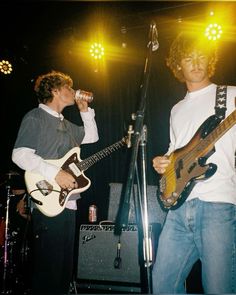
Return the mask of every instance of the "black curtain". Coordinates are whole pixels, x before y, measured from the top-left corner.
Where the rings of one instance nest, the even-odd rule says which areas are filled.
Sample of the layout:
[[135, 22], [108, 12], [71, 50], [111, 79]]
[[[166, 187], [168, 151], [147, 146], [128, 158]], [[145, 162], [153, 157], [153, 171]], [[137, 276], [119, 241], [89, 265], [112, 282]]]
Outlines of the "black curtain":
[[[81, 160], [114, 143], [127, 134], [129, 124], [134, 124], [131, 118], [132, 113], [136, 113], [140, 100], [140, 87], [142, 80], [147, 48], [150, 21], [155, 15], [159, 37], [159, 49], [153, 53], [152, 58], [150, 81], [147, 94], [147, 102], [144, 122], [147, 126], [148, 133], [147, 146], [147, 184], [156, 186], [158, 178], [152, 167], [152, 158], [157, 155], [165, 153], [168, 147], [169, 137], [169, 116], [171, 107], [183, 96], [186, 91], [184, 85], [175, 80], [172, 74], [166, 66], [166, 59], [170, 43], [180, 28], [170, 20], [170, 16], [163, 21], [163, 14], [170, 6], [173, 19], [180, 12], [176, 3], [161, 2], [139, 3], [135, 11], [133, 3], [115, 3], [43, 2], [34, 4], [24, 3], [19, 3], [14, 6], [13, 15], [18, 21], [18, 25], [8, 24], [8, 31], [1, 26], [2, 33], [11, 48], [7, 50], [8, 54], [12, 53], [14, 68], [12, 75], [0, 75], [1, 103], [0, 113], [1, 133], [1, 154], [0, 173], [2, 181], [8, 171], [18, 169], [11, 161], [11, 154], [21, 119], [26, 112], [37, 105], [33, 89], [35, 79], [38, 75], [54, 69], [67, 73], [74, 79], [74, 89], [80, 88], [94, 92], [94, 101], [90, 104], [95, 110], [100, 139], [97, 143], [81, 146]], [[89, 204], [94, 203], [98, 206], [99, 220], [106, 219], [107, 215], [109, 196], [109, 183], [114, 182], [125, 183], [130, 157], [130, 149], [124, 147], [94, 165], [84, 174], [91, 179], [91, 187], [84, 193], [79, 205], [81, 215], [83, 220], [87, 220], [88, 208]], [[88, 59], [80, 43], [88, 38], [99, 22], [91, 21], [90, 15], [101, 20], [100, 26], [107, 35], [107, 41], [113, 45], [107, 48], [105, 67], [99, 67]], [[236, 78], [234, 74], [235, 57], [234, 42], [230, 38], [222, 43], [219, 50], [220, 58], [217, 72], [212, 82], [224, 84], [236, 84]], [[78, 112], [74, 107], [68, 107], [63, 113], [71, 121], [81, 124]], [[185, 9], [188, 15], [195, 13], [190, 4]], [[125, 35], [121, 31], [123, 24], [127, 24]], [[121, 47], [122, 41], [126, 41], [126, 47]], [[45, 19], [46, 10], [51, 16]], [[8, 4], [4, 3], [3, 8], [7, 8]], [[60, 16], [60, 23], [55, 16]], [[109, 11], [109, 18], [105, 16]]]

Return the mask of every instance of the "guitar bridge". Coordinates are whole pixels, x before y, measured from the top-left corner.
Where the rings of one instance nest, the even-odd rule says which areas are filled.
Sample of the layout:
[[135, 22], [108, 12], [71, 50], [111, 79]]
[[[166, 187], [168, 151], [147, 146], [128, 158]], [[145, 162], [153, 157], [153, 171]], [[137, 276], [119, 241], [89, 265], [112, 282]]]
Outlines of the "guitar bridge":
[[52, 189], [53, 191], [53, 186], [48, 182], [46, 180], [42, 180], [38, 182], [37, 181], [36, 186], [44, 196], [46, 196], [51, 193]]

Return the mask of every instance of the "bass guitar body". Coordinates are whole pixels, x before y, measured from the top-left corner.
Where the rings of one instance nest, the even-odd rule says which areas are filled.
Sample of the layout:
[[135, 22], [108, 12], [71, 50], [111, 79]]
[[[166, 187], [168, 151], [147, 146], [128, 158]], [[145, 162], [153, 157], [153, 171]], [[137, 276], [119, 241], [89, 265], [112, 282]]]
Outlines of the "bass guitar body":
[[173, 152], [169, 157], [171, 163], [167, 168], [160, 180], [159, 187], [160, 199], [164, 208], [175, 209], [182, 205], [187, 198], [196, 183], [199, 181], [205, 180], [214, 174], [217, 168], [216, 164], [206, 164], [206, 162], [209, 157], [214, 151], [214, 143], [205, 142], [208, 135], [216, 128], [219, 123], [219, 118], [214, 115], [205, 120], [189, 143], [185, 146]]

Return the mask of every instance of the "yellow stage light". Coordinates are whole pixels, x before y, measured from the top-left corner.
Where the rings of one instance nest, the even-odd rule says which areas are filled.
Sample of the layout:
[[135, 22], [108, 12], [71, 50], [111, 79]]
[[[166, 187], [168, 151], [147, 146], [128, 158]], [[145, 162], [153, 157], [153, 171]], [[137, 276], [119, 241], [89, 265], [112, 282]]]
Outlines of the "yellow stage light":
[[90, 52], [91, 56], [95, 59], [101, 59], [104, 55], [104, 49], [100, 43], [96, 43], [92, 44], [90, 48]]
[[12, 66], [10, 62], [6, 60], [2, 60], [1, 62], [0, 60], [0, 71], [5, 74], [10, 74], [12, 71]]
[[221, 26], [216, 23], [208, 25], [205, 31], [205, 34], [209, 41], [210, 40], [215, 41], [220, 38], [222, 33], [222, 29]]

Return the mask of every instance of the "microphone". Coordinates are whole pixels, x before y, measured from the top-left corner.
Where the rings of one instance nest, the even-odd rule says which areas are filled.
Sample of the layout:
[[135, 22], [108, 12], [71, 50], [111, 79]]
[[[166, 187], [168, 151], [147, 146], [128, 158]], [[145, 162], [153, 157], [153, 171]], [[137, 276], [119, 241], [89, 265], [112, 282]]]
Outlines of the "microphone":
[[93, 100], [93, 94], [94, 93], [83, 90], [79, 89], [75, 91], [75, 101], [81, 100], [88, 101], [86, 102], [91, 103]]
[[117, 246], [117, 255], [114, 260], [113, 266], [115, 267], [113, 268], [120, 269], [122, 266], [122, 260], [120, 256], [121, 248], [120, 236], [119, 239]]
[[159, 47], [158, 36], [158, 32], [156, 27], [156, 23], [153, 23], [152, 28], [153, 31], [152, 36], [152, 51], [156, 51]]
[[154, 51], [156, 51], [159, 47], [158, 36], [158, 32], [156, 27], [156, 23], [154, 22], [152, 22], [150, 26], [149, 37], [149, 41], [147, 45], [147, 47], [151, 46], [151, 50]]

